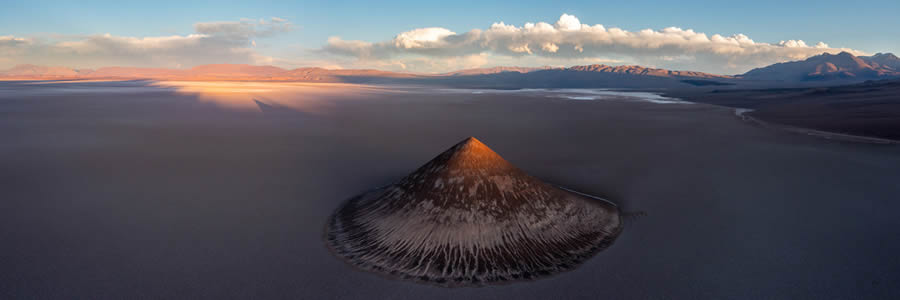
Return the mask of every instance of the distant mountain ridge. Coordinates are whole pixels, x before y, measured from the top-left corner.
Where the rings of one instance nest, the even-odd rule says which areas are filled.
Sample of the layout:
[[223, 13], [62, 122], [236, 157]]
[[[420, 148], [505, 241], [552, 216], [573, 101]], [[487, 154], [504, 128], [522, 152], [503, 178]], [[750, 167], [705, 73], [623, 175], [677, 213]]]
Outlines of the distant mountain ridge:
[[732, 81], [732, 76], [718, 75], [699, 72], [666, 70], [636, 66], [614, 66], [595, 64], [596, 65], [575, 66], [567, 68], [545, 68], [526, 72], [508, 71], [496, 68], [489, 72], [477, 72], [470, 75], [432, 76], [418, 79], [416, 83], [430, 83], [447, 86], [473, 88], [497, 88], [506, 89], [529, 88], [682, 88], [700, 85], [726, 85], [731, 83], [724, 83], [719, 81]]
[[810, 57], [804, 60], [773, 64], [766, 67], [754, 69], [738, 77], [745, 79], [760, 80], [795, 81], [815, 81], [850, 80], [864, 80], [881, 79], [900, 76], [900, 59], [890, 53], [886, 54], [879, 53], [873, 56], [862, 56], [858, 57], [848, 52], [843, 52], [834, 55], [827, 53]]
[[300, 68], [288, 70], [272, 66], [261, 66], [234, 64], [199, 65], [190, 69], [141, 68], [131, 67], [105, 67], [94, 70], [76, 70], [60, 67], [45, 67], [26, 65], [15, 67], [8, 71], [0, 72], [0, 76], [41, 79], [57, 79], [61, 78], [82, 79], [144, 79], [167, 80], [239, 80], [366, 83], [374, 82], [389, 83], [430, 83], [471, 86], [496, 86], [506, 88], [512, 88], [523, 84], [527, 86], [542, 87], [562, 86], [569, 87], [587, 87], [592, 85], [634, 87], [662, 87], [682, 84], [677, 81], [683, 79], [726, 79], [731, 77], [699, 72], [670, 70], [630, 66], [589, 65], [564, 68], [540, 67], [498, 67], [462, 70], [443, 74], [426, 74], [404, 73], [365, 69], [346, 69]]
[[568, 70], [584, 72], [591, 72], [614, 73], [622, 74], [641, 75], [663, 77], [680, 77], [703, 78], [729, 78], [732, 76], [723, 75], [719, 75], [707, 73], [691, 71], [679, 71], [654, 68], [650, 68], [634, 65], [612, 66], [597, 64], [592, 65], [574, 66], [566, 69]]
[[20, 79], [140, 79], [163, 80], [218, 80], [374, 83], [419, 84], [435, 84], [449, 86], [495, 88], [563, 88], [570, 87], [613, 88], [669, 88], [742, 84], [750, 85], [824, 84], [861, 82], [866, 80], [900, 78], [900, 58], [890, 53], [880, 53], [870, 56], [855, 56], [846, 52], [836, 54], [825, 53], [799, 61], [780, 63], [752, 70], [741, 75], [732, 76], [690, 71], [671, 70], [630, 65], [614, 66], [599, 64], [568, 67], [497, 67], [461, 70], [442, 74], [428, 74], [406, 73], [366, 69], [347, 69], [299, 68], [290, 70], [272, 66], [260, 66], [241, 64], [222, 64], [202, 65], [187, 69], [143, 68], [131, 67], [105, 67], [94, 70], [78, 70], [69, 68], [28, 65], [20, 65], [5, 71], [0, 71], [0, 77]]
[[498, 66], [496, 67], [486, 68], [482, 68], [466, 69], [450, 72], [440, 74], [438, 75], [451, 76], [480, 75], [507, 72], [527, 73], [535, 71], [542, 70], [552, 69], [553, 68], [548, 66], [542, 67], [526, 67], [504, 66]]
[[251, 80], [274, 81], [305, 81], [342, 82], [341, 77], [370, 77], [403, 78], [419, 75], [367, 69], [344, 69], [300, 68], [289, 70], [273, 66], [261, 66], [242, 64], [211, 64], [196, 66], [190, 69], [145, 68], [141, 67], [104, 67], [94, 70], [79, 70], [63, 67], [52, 67], [29, 65], [19, 65], [4, 71], [0, 71], [0, 77], [9, 77], [29, 79], [123, 79], [190, 80]]
[[644, 67], [635, 65], [613, 66], [599, 64], [567, 67], [512, 67], [502, 66], [487, 68], [467, 69], [439, 74], [428, 74], [402, 73], [369, 69], [346, 69], [300, 68], [289, 70], [273, 66], [260, 66], [241, 64], [212, 64], [196, 66], [190, 69], [176, 69], [129, 67], [105, 67], [94, 70], [76, 70], [64, 67], [50, 67], [30, 65], [20, 65], [0, 73], [0, 75], [15, 76], [44, 76], [48, 75], [59, 76], [110, 77], [156, 78], [195, 77], [244, 78], [249, 77], [261, 79], [275, 78], [292, 79], [302, 79], [327, 78], [331, 76], [376, 76], [405, 77], [420, 76], [424, 77], [489, 75], [507, 72], [525, 74], [539, 71], [556, 70], [603, 73], [610, 73], [664, 77], [728, 78], [731, 76], [689, 71], [678, 71]]
[[288, 71], [284, 69], [272, 66], [258, 66], [242, 64], [213, 64], [197, 66], [189, 69], [144, 68], [124, 67], [104, 67], [87, 74], [89, 77], [109, 77], [163, 79], [220, 78], [226, 79], [229, 78], [266, 78]]
[[10, 69], [0, 72], [0, 75], [11, 76], [40, 76], [55, 77], [74, 76], [85, 75], [86, 72], [64, 67], [56, 67], [42, 66], [27, 64], [21, 64], [23, 65], [18, 65]]

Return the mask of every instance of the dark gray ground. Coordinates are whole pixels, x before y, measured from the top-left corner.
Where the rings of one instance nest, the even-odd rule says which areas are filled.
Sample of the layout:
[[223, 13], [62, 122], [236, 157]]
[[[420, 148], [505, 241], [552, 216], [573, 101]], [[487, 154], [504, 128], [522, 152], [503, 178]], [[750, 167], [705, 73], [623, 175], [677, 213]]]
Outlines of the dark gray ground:
[[[738, 120], [730, 109], [704, 105], [660, 104], [626, 101], [579, 101], [515, 94], [371, 93], [363, 97], [335, 97], [315, 112], [296, 112], [272, 103], [258, 113], [228, 110], [191, 96], [132, 83], [93, 83], [58, 92], [46, 87], [0, 82], [0, 298], [370, 298], [411, 299], [433, 298], [606, 299], [647, 298], [881, 298], [900, 298], [900, 146], [843, 143], [756, 127]], [[508, 160], [536, 177], [619, 202], [624, 210], [648, 215], [629, 221], [615, 244], [576, 270], [539, 281], [484, 288], [449, 289], [387, 279], [355, 270], [329, 253], [322, 240], [324, 223], [340, 202], [360, 192], [395, 181], [466, 136], [476, 136]]]
[[752, 89], [737, 88], [731, 89], [708, 88], [704, 89], [683, 89], [669, 92], [672, 96], [687, 99], [691, 101], [741, 108], [754, 109], [746, 115], [768, 122], [796, 127], [830, 132], [888, 139], [900, 141], [900, 80], [882, 80], [850, 85], [823, 87], [764, 88]]

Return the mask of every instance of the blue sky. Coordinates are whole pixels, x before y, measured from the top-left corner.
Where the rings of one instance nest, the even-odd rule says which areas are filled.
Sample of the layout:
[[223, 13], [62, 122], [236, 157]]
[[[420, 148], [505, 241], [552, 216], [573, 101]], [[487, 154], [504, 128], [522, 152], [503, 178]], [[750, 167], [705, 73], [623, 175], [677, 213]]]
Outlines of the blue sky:
[[[115, 1], [16, 1], [4, 4], [5, 9], [0, 10], [0, 36], [35, 40], [30, 44], [40, 43], [51, 46], [59, 40], [76, 40], [80, 37], [103, 34], [136, 38], [196, 34], [195, 24], [203, 22], [236, 22], [243, 19], [268, 20], [273, 17], [285, 19], [293, 25], [292, 29], [269, 36], [249, 38], [255, 56], [275, 57], [267, 62], [290, 67], [307, 64], [340, 67], [375, 66], [395, 70], [403, 59], [442, 60], [482, 53], [481, 64], [514, 63], [522, 65], [551, 64], [579, 64], [593, 59], [614, 63], [640, 63], [665, 67], [691, 68], [692, 63], [710, 71], [728, 72], [728, 68], [718, 69], [697, 62], [703, 55], [692, 58], [693, 53], [674, 53], [668, 60], [629, 56], [625, 53], [606, 53], [600, 49], [575, 57], [558, 58], [548, 53], [521, 56], [515, 53], [505, 55], [494, 49], [473, 50], [460, 54], [423, 55], [421, 51], [399, 51], [391, 49], [389, 54], [378, 55], [341, 52], [338, 56], [323, 50], [332, 36], [342, 40], [374, 43], [389, 43], [398, 34], [419, 28], [438, 27], [463, 35], [473, 29], [487, 30], [495, 21], [522, 27], [526, 22], [555, 24], [562, 14], [574, 15], [585, 25], [603, 24], [606, 28], [616, 27], [633, 32], [645, 29], [661, 30], [667, 27], [690, 29], [710, 36], [743, 34], [756, 42], [773, 44], [789, 40], [804, 40], [809, 46], [821, 41], [834, 49], [843, 48], [856, 50], [861, 53], [900, 52], [900, 20], [895, 16], [900, 10], [900, 1], [869, 1], [863, 5], [842, 1], [743, 1], [737, 4], [718, 1], [530, 1], [505, 2], [477, 1], [457, 1], [442, 3], [427, 1], [263, 1], [228, 3], [221, 1], [149, 1], [122, 3]], [[18, 62], [41, 63], [41, 56], [31, 55], [12, 61], [7, 53], [7, 61], [0, 61], [0, 67]], [[56, 51], [46, 62], [76, 64], [78, 58], [67, 60]], [[123, 60], [114, 62], [145, 66], [139, 61]], [[421, 71], [438, 71], [420, 65]], [[670, 63], [673, 57], [682, 62]]]

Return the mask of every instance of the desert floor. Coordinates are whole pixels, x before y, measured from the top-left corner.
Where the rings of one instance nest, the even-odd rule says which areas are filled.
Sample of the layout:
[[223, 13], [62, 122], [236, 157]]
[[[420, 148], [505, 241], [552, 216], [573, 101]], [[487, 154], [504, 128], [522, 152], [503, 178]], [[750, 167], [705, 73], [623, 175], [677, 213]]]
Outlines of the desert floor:
[[[656, 103], [615, 96], [599, 99], [552, 97], [548, 91], [518, 92], [449, 91], [429, 88], [271, 83], [165, 83], [141, 81], [70, 83], [1, 82], [0, 90], [0, 298], [260, 298], [488, 299], [764, 298], [900, 298], [900, 146], [847, 143], [758, 127], [738, 119], [731, 109], [701, 104]], [[528, 173], [552, 183], [608, 198], [633, 215], [615, 244], [575, 270], [542, 280], [479, 288], [450, 289], [388, 279], [354, 269], [329, 253], [322, 239], [325, 222], [336, 207], [351, 196], [398, 179], [467, 136], [475, 136]]]

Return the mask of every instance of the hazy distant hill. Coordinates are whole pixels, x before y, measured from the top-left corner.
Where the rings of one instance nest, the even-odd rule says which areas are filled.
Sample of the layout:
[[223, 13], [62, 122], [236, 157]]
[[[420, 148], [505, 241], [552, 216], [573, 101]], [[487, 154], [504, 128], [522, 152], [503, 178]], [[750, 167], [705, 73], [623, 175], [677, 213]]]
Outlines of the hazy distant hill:
[[198, 77], [229, 78], [268, 78], [285, 72], [288, 70], [272, 66], [258, 66], [242, 64], [212, 64], [210, 65], [203, 65], [194, 67], [188, 71], [189, 76]]
[[77, 70], [64, 67], [55, 67], [41, 66], [26, 64], [18, 65], [10, 69], [0, 72], [0, 75], [9, 76], [44, 76], [51, 77], [74, 76], [84, 75], [83, 73]]
[[552, 69], [548, 66], [544, 67], [531, 67], [497, 66], [499, 67], [466, 69], [440, 74], [444, 76], [456, 76], [477, 75], [492, 74], [506, 72], [528, 73], [534, 71]]
[[859, 81], [888, 78], [900, 76], [900, 72], [895, 66], [900, 65], [900, 61], [892, 54], [882, 54], [866, 57], [857, 57], [845, 51], [835, 55], [826, 53], [800, 61], [780, 63], [752, 70], [740, 76], [741, 78], [755, 80], [765, 80], [795, 82], [808, 81], [831, 81], [836, 80]]
[[141, 78], [158, 79], [238, 79], [250, 78], [267, 79], [280, 73], [286, 72], [286, 70], [272, 66], [258, 66], [239, 64], [214, 64], [210, 65], [203, 65], [185, 70], [175, 69], [153, 68], [115, 67], [104, 67], [88, 74], [91, 77]]
[[85, 74], [90, 77], [110, 78], [155, 78], [159, 79], [174, 78], [182, 76], [185, 74], [185, 70], [154, 68], [119, 67], [104, 67]]
[[420, 76], [409, 73], [402, 73], [368, 69], [341, 69], [305, 68], [298, 68], [277, 74], [273, 79], [277, 80], [290, 81], [315, 82], [344, 82], [351, 83], [368, 82], [374, 80], [384, 80], [389, 81], [393, 79], [404, 78], [412, 78]]

